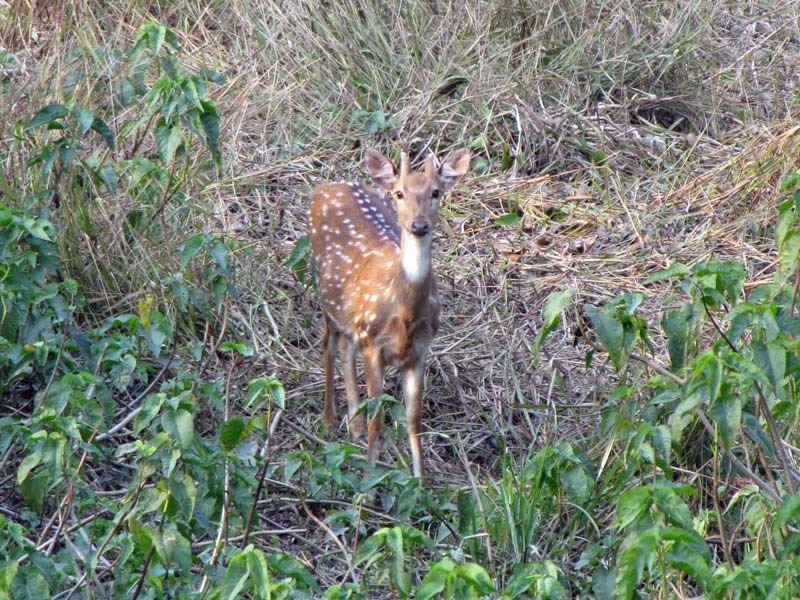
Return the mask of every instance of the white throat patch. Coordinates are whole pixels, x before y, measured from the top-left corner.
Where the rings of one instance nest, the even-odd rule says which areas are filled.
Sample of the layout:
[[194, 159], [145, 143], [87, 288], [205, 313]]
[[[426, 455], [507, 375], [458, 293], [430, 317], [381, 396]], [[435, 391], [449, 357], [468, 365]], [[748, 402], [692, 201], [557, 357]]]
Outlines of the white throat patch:
[[401, 257], [403, 273], [410, 283], [415, 284], [422, 283], [429, 274], [431, 263], [431, 234], [420, 237], [409, 233], [404, 230], [402, 235], [401, 250], [402, 255]]

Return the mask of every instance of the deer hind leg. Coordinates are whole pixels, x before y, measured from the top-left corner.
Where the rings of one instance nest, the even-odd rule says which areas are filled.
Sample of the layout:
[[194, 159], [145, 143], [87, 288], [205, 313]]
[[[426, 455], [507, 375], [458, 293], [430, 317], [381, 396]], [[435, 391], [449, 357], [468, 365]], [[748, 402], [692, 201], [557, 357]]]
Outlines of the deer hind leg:
[[[368, 397], [373, 398], [380, 396], [383, 392], [384, 366], [381, 360], [380, 351], [374, 347], [362, 349], [362, 354], [364, 362]], [[383, 411], [380, 409], [369, 422], [368, 433], [368, 441], [367, 456], [370, 463], [374, 465], [377, 458], [377, 439], [380, 432], [383, 419]]]
[[342, 372], [346, 391], [348, 406], [348, 418], [350, 435], [352, 439], [356, 440], [364, 437], [365, 433], [365, 418], [363, 413], [356, 414], [360, 401], [356, 374], [355, 357], [355, 346], [343, 335], [338, 340], [339, 346], [339, 350], [342, 366]]
[[336, 342], [339, 335], [325, 315], [325, 330], [323, 336], [323, 358], [325, 373], [325, 384], [324, 407], [322, 415], [322, 420], [325, 427], [329, 433], [333, 431], [335, 424], [335, 395], [334, 366], [337, 346]]
[[424, 474], [424, 465], [420, 439], [422, 408], [422, 401], [424, 381], [424, 357], [418, 363], [404, 370], [402, 383], [407, 419], [407, 428], [412, 457], [413, 472], [416, 477], [422, 478]]

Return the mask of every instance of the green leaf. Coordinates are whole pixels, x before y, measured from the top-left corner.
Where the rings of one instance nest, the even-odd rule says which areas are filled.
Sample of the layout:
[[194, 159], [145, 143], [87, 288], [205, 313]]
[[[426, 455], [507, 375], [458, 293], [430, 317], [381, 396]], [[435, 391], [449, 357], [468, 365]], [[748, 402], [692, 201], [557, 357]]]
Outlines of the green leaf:
[[206, 240], [206, 235], [203, 233], [198, 233], [185, 240], [181, 248], [180, 261], [180, 267], [182, 271], [191, 259], [198, 254], [198, 253], [203, 246]]
[[539, 352], [542, 344], [546, 336], [555, 329], [561, 320], [561, 312], [568, 307], [572, 299], [577, 292], [576, 288], [569, 288], [565, 290], [551, 293], [546, 300], [542, 311], [543, 315], [543, 323], [535, 339], [532, 359], [534, 363], [537, 361]]
[[676, 489], [675, 484], [665, 481], [658, 481], [655, 488], [654, 499], [654, 503], [657, 508], [662, 511], [668, 522], [680, 527], [689, 528], [693, 526], [693, 516], [691, 511], [685, 501], [681, 497], [677, 492], [688, 493], [694, 493], [693, 488], [686, 486]]
[[162, 162], [166, 165], [170, 165], [174, 160], [176, 152], [182, 142], [181, 128], [177, 126], [170, 126], [161, 118], [156, 126], [155, 137], [157, 146]]
[[247, 562], [251, 577], [256, 593], [263, 598], [270, 598], [271, 586], [267, 560], [263, 552], [254, 548], [247, 553]]
[[792, 520], [797, 521], [798, 517], [800, 517], [800, 493], [796, 493], [783, 499], [776, 516], [776, 524], [778, 527], [782, 527], [788, 524]]
[[680, 542], [673, 545], [666, 555], [667, 562], [674, 567], [690, 575], [700, 584], [703, 589], [707, 589], [711, 575], [711, 571], [708, 565], [707, 558], [702, 554], [689, 545]]
[[140, 411], [136, 416], [134, 420], [134, 434], [138, 435], [158, 414], [166, 399], [166, 394], [160, 392], [147, 395], [142, 402]]
[[388, 530], [385, 540], [386, 545], [391, 551], [390, 571], [393, 582], [402, 596], [407, 596], [410, 590], [410, 573], [406, 573], [404, 568], [405, 564], [405, 557], [403, 545], [403, 532], [400, 526], [396, 526]]
[[115, 149], [115, 137], [112, 131], [105, 121], [97, 117], [95, 117], [90, 128], [94, 131], [99, 134], [106, 144], [109, 149], [113, 152]]
[[316, 581], [306, 568], [304, 564], [289, 554], [282, 552], [277, 554], [269, 554], [267, 558], [269, 566], [275, 572], [290, 577], [301, 590], [313, 592], [317, 598], [320, 594], [320, 589]]
[[500, 216], [495, 219], [495, 224], [500, 225], [508, 226], [512, 225], [516, 225], [521, 220], [521, 216], [518, 211], [513, 211]]
[[451, 560], [446, 558], [434, 564], [431, 568], [415, 591], [415, 600], [429, 600], [444, 591], [449, 576], [456, 568], [456, 564]]
[[245, 551], [234, 556], [229, 562], [224, 574], [222, 583], [218, 589], [219, 597], [220, 600], [237, 600], [241, 591], [243, 590], [250, 576], [250, 569], [248, 564], [247, 555], [251, 547], [250, 545]]
[[570, 499], [578, 505], [583, 505], [590, 495], [593, 488], [593, 484], [592, 479], [586, 471], [582, 465], [560, 470], [560, 479], [565, 491]]
[[658, 456], [663, 462], [664, 465], [671, 465], [671, 444], [672, 440], [671, 431], [669, 427], [665, 425], [657, 425], [651, 430], [652, 442]]
[[181, 88], [185, 97], [189, 103], [201, 111], [203, 111], [203, 108], [196, 84], [190, 77], [181, 83]]
[[194, 423], [192, 414], [184, 409], [178, 409], [174, 411], [167, 411], [162, 414], [162, 425], [164, 429], [172, 439], [176, 441], [181, 448], [186, 449], [190, 447], [193, 441], [194, 429]]
[[220, 440], [225, 451], [230, 451], [237, 447], [240, 442], [247, 436], [247, 430], [246, 423], [242, 417], [237, 415], [224, 422], [220, 431]]
[[292, 252], [286, 263], [288, 267], [294, 271], [295, 275], [300, 282], [304, 282], [308, 269], [308, 262], [307, 258], [310, 254], [309, 240], [307, 235], [303, 235], [297, 239]]
[[228, 275], [227, 261], [228, 253], [228, 249], [224, 241], [220, 238], [214, 238], [209, 244], [208, 250], [210, 255], [217, 265], [222, 273]]
[[79, 125], [79, 135], [82, 136], [88, 132], [93, 124], [94, 118], [92, 111], [85, 107], [79, 106], [73, 107], [72, 116]]
[[206, 144], [216, 163], [220, 164], [221, 156], [219, 142], [219, 134], [220, 130], [219, 123], [219, 119], [216, 107], [213, 102], [204, 99], [201, 103], [204, 111], [200, 113], [200, 119], [205, 135]]
[[466, 562], [458, 567], [456, 572], [463, 578], [481, 595], [488, 594], [496, 590], [489, 576], [483, 567], [473, 562]]
[[69, 113], [68, 109], [62, 104], [51, 104], [39, 110], [29, 122], [25, 129], [26, 132], [39, 126], [51, 123], [56, 120], [66, 117]]
[[683, 368], [688, 354], [690, 350], [689, 346], [692, 341], [690, 334], [691, 328], [691, 319], [693, 315], [693, 306], [687, 302], [681, 309], [671, 310], [667, 312], [662, 320], [662, 328], [667, 337], [667, 346], [670, 357], [672, 372], [678, 372]]
[[658, 538], [654, 530], [645, 530], [647, 531], [631, 533], [623, 542], [618, 553], [617, 564], [616, 591], [620, 600], [628, 600], [632, 598], [641, 579], [644, 571], [644, 566], [649, 562], [656, 549]]
[[644, 283], [645, 285], [672, 278], [679, 277], [683, 277], [689, 274], [690, 271], [688, 267], [680, 263], [675, 263], [666, 269], [658, 271], [645, 279]]
[[16, 559], [5, 562], [0, 562], [0, 592], [6, 596], [0, 596], [0, 598], [8, 598], [9, 588], [18, 571], [19, 561]]
[[618, 371], [622, 369], [627, 362], [627, 356], [624, 347], [624, 331], [623, 326], [616, 317], [613, 306], [608, 306], [598, 309], [591, 305], [585, 305], [584, 309], [592, 322], [598, 338], [608, 354], [613, 364]]
[[99, 173], [101, 180], [111, 194], [117, 194], [119, 177], [116, 171], [112, 166], [107, 165], [102, 167]]
[[788, 175], [780, 185], [780, 190], [784, 191], [800, 185], [800, 170], [796, 170]]
[[166, 35], [167, 27], [162, 24], [154, 24], [147, 30], [147, 37], [152, 53], [157, 56], [162, 48]]
[[774, 392], [780, 399], [784, 396], [783, 391], [786, 368], [786, 350], [779, 342], [775, 341], [765, 343], [761, 338], [753, 341], [752, 347], [753, 353], [753, 361], [767, 376], [772, 386]]
[[36, 450], [26, 456], [21, 462], [17, 472], [17, 483], [21, 485], [26, 479], [31, 471], [42, 462], [42, 453], [38, 450]]
[[622, 493], [618, 501], [616, 513], [614, 521], [614, 526], [620, 530], [624, 529], [647, 513], [650, 507], [652, 500], [652, 493], [649, 487], [636, 487]]

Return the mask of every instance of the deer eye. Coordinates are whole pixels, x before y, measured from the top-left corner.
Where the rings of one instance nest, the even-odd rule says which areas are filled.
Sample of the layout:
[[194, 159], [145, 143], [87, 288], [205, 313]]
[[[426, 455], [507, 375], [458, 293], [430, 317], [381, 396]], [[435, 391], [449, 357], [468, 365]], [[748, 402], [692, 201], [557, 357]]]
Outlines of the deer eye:
[[438, 189], [434, 188], [431, 192], [431, 195], [433, 199], [439, 199], [441, 195], [441, 191]]
[[403, 191], [398, 189], [394, 191], [394, 195], [395, 199], [400, 200], [402, 200], [404, 197]]

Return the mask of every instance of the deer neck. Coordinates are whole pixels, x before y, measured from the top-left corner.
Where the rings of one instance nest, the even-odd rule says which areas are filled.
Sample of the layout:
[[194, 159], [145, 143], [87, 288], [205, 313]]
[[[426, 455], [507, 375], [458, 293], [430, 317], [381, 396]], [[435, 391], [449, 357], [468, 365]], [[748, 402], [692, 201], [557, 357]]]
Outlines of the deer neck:
[[400, 275], [411, 288], [420, 287], [426, 288], [431, 274], [431, 235], [417, 236], [402, 229], [400, 244]]

